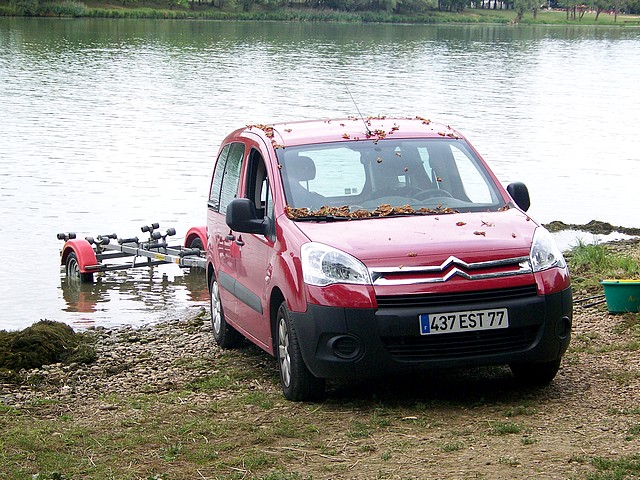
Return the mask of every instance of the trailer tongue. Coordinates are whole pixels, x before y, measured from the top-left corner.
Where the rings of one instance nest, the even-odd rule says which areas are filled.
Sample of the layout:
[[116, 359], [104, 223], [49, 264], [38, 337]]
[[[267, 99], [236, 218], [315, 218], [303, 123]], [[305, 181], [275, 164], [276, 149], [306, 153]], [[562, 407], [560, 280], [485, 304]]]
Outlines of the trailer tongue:
[[168, 228], [163, 234], [159, 229], [158, 222], [141, 227], [141, 231], [148, 234], [148, 238], [142, 240], [137, 237], [123, 238], [114, 233], [78, 239], [75, 233], [57, 233], [57, 239], [65, 241], [61, 254], [61, 262], [67, 277], [78, 279], [84, 283], [93, 282], [93, 273], [173, 263], [185, 268], [205, 268], [206, 262], [204, 246], [206, 242], [205, 227], [194, 227], [189, 230], [185, 238], [184, 245], [169, 245], [167, 238], [176, 235], [175, 228]]

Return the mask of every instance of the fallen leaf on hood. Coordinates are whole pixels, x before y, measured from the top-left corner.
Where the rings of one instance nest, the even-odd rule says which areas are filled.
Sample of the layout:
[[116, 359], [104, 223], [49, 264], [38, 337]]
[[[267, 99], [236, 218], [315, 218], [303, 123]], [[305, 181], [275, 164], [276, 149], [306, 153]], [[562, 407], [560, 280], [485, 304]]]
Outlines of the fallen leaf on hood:
[[486, 236], [486, 232], [482, 231], [474, 231], [474, 235], [485, 236]]

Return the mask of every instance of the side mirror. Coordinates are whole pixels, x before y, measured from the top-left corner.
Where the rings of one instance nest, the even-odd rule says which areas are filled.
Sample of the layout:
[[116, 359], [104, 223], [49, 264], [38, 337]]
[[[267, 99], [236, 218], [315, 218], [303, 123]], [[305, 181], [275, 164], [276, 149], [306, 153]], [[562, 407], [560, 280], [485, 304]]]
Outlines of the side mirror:
[[258, 234], [267, 235], [269, 228], [269, 221], [265, 218], [258, 218], [257, 212], [253, 201], [247, 198], [238, 198], [233, 200], [228, 204], [226, 212], [226, 223], [233, 231]]
[[507, 185], [507, 191], [513, 199], [518, 206], [525, 212], [529, 209], [530, 205], [530, 198], [528, 190], [525, 184], [520, 182], [515, 182]]

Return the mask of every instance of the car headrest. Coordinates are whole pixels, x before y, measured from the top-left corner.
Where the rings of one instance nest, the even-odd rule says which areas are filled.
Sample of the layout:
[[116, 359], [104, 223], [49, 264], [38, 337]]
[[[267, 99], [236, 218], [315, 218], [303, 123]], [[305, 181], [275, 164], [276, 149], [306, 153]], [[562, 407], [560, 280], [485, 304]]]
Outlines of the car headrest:
[[298, 156], [287, 161], [285, 169], [289, 179], [297, 181], [309, 181], [314, 179], [316, 175], [316, 168], [312, 158], [305, 156]]

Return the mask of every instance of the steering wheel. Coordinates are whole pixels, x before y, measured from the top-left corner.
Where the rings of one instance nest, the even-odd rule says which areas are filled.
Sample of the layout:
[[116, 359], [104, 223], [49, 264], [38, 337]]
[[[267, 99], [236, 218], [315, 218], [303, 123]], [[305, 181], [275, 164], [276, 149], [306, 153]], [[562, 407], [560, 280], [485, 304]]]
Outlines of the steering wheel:
[[429, 198], [442, 197], [453, 197], [451, 193], [445, 190], [441, 189], [427, 189], [419, 192], [414, 196], [415, 199], [420, 200], [424, 200]]

